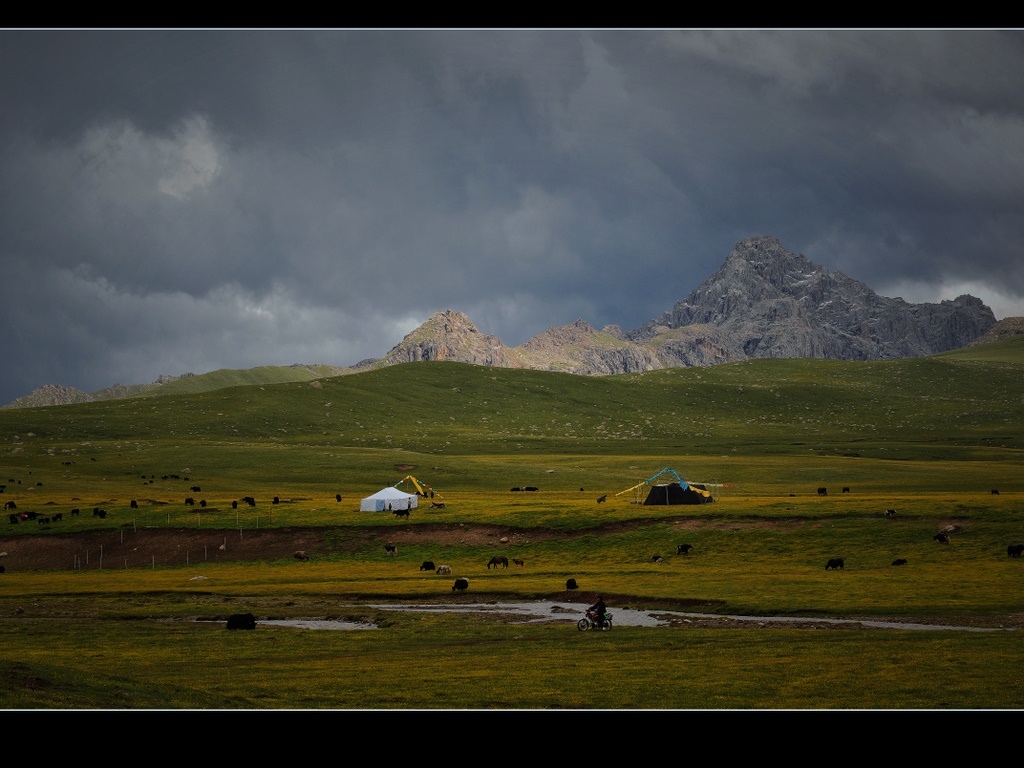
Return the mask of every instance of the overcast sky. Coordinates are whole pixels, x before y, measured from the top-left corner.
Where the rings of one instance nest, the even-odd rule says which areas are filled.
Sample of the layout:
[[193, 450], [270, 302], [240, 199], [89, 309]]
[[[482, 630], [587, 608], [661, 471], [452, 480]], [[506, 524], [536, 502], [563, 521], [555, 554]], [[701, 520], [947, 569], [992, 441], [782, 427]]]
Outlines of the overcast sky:
[[92, 392], [108, 385], [150, 382], [163, 374], [298, 363], [348, 364], [382, 355], [436, 311], [455, 309], [511, 347], [576, 318], [629, 331], [670, 308], [717, 270], [739, 239], [769, 234], [816, 263], [862, 281], [879, 293], [921, 303], [975, 294], [1002, 317], [1024, 315], [1024, 33], [1017, 31], [700, 31], [570, 30], [107, 31], [3, 30], [0, 34], [0, 264], [3, 270], [1, 405], [50, 382]]

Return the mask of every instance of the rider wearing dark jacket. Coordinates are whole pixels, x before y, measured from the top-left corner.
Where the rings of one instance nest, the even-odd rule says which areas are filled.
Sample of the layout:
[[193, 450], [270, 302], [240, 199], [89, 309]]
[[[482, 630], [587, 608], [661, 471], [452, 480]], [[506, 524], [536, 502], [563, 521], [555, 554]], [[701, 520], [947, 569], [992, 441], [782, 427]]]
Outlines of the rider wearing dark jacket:
[[596, 614], [598, 626], [604, 622], [606, 611], [606, 606], [603, 600], [603, 597], [599, 596], [597, 602], [588, 609]]

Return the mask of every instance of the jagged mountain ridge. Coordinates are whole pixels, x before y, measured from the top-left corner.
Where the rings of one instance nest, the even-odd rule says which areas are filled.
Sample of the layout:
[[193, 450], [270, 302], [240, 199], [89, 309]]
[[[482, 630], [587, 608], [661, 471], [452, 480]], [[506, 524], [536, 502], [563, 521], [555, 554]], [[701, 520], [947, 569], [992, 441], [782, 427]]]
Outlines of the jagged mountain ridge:
[[[630, 373], [685, 366], [706, 366], [754, 358], [775, 357], [869, 360], [919, 357], [957, 349], [983, 339], [997, 323], [991, 309], [970, 295], [939, 303], [909, 304], [901, 298], [884, 298], [859, 281], [829, 270], [785, 249], [775, 237], [763, 236], [739, 241], [718, 271], [664, 314], [627, 333], [612, 324], [598, 331], [581, 319], [562, 327], [553, 327], [517, 347], [506, 347], [496, 336], [481, 333], [465, 314], [450, 309], [436, 313], [381, 358], [363, 360], [349, 368], [291, 365], [318, 370], [307, 375], [337, 375], [421, 360], [448, 360], [486, 366], [557, 371], [583, 375]], [[151, 385], [116, 386], [91, 394], [49, 384], [5, 407], [32, 407], [156, 393], [178, 377], [163, 377]]]
[[740, 241], [720, 269], [674, 308], [627, 335], [638, 342], [656, 337], [659, 328], [713, 326], [729, 360], [768, 357], [820, 358], [866, 360], [920, 357], [963, 347], [982, 335], [997, 322], [990, 309], [975, 297], [965, 295], [939, 304], [909, 304], [901, 298], [883, 298], [861, 282], [829, 270], [785, 249], [775, 237], [761, 237]]
[[546, 331], [519, 347], [507, 348], [495, 337], [481, 334], [464, 314], [448, 310], [434, 315], [372, 366], [377, 367], [410, 361], [442, 359], [503, 367], [521, 367], [593, 375], [633, 372], [683, 366], [710, 365], [754, 358], [817, 358], [868, 360], [920, 357], [960, 348], [981, 337], [997, 323], [991, 310], [977, 298], [966, 295], [936, 304], [911, 304], [900, 298], [883, 298], [861, 282], [829, 270], [785, 249], [776, 238], [765, 236], [739, 241], [721, 268], [684, 299], [661, 316], [624, 335], [617, 326], [608, 326], [599, 332], [582, 320]]

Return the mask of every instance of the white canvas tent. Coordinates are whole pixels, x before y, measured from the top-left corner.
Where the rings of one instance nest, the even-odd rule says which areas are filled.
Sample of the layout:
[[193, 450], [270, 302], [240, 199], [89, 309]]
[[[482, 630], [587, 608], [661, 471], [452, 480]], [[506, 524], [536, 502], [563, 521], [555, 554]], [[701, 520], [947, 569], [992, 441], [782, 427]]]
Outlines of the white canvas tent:
[[361, 500], [360, 511], [386, 511], [390, 503], [392, 511], [411, 509], [418, 507], [418, 497], [414, 494], [408, 494], [389, 486], [376, 493]]

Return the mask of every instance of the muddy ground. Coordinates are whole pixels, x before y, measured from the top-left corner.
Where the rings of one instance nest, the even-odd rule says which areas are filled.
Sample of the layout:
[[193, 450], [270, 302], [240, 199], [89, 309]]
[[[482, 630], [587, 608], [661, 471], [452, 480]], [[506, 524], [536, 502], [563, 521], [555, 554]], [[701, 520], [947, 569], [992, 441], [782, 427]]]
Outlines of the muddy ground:
[[[367, 546], [380, 546], [383, 557], [385, 543], [401, 548], [408, 545], [525, 545], [531, 542], [584, 535], [579, 533], [478, 524], [408, 524], [399, 526], [354, 528], [282, 528], [233, 531], [218, 529], [136, 529], [131, 526], [74, 533], [46, 532], [42, 535], [0, 535], [0, 562], [6, 573], [41, 570], [112, 568], [143, 568], [204, 562], [221, 563], [294, 559], [296, 552], [303, 552], [310, 558], [365, 550]], [[702, 626], [721, 628], [761, 628], [768, 627], [842, 629], [849, 627], [809, 617], [795, 624], [791, 616], [784, 620], [738, 621], [723, 617], [671, 621], [669, 625]], [[870, 617], [895, 621], [957, 626], [1024, 628], [1024, 613], [999, 616], [969, 617]], [[662, 601], [660, 607], [670, 610], [712, 613], [724, 607], [696, 600]], [[610, 607], [649, 605], [652, 601], [635, 595], [604, 595]], [[569, 594], [562, 592], [540, 597], [589, 604], [597, 596], [584, 592]], [[652, 521], [632, 520], [587, 530], [586, 535], [646, 525]], [[474, 593], [473, 600], [507, 600], [509, 595], [495, 596]], [[684, 530], [688, 525], [681, 523], [675, 527]]]

